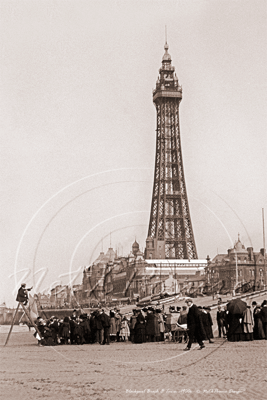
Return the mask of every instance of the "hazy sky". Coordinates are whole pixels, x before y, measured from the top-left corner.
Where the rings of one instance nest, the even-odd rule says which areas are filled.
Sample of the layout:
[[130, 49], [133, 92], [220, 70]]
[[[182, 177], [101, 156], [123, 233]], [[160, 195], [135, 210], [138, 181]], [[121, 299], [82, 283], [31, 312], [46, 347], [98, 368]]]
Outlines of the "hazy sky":
[[22, 279], [30, 285], [37, 282], [43, 272], [47, 271], [39, 289], [44, 289], [55, 281], [68, 282], [68, 277], [57, 278], [61, 274], [76, 270], [94, 260], [102, 249], [106, 251], [111, 244], [121, 254], [128, 254], [135, 237], [143, 250], [148, 228], [154, 170], [156, 114], [152, 96], [164, 52], [165, 28], [167, 24], [169, 49], [183, 93], [180, 111], [182, 150], [190, 209], [199, 258], [213, 257], [218, 252], [225, 253], [239, 235], [246, 247], [252, 245], [257, 252], [263, 245], [262, 208], [267, 212], [266, 166], [267, 152], [266, 128], [267, 124], [266, 95], [267, 1], [256, 0], [114, 1], [67, 0], [57, 1], [1, 1], [0, 5], [0, 34], [1, 70], [0, 74], [1, 182], [0, 300], [13, 305], [14, 271], [20, 284]]

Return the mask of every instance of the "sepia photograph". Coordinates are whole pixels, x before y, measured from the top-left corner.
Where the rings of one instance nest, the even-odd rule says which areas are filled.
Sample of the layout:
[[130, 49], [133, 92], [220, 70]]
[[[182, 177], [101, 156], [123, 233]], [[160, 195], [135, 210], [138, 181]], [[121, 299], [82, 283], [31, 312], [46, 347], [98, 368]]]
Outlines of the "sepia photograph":
[[266, 237], [267, 211], [267, 0], [0, 0], [0, 222], [0, 399], [114, 400], [118, 399], [263, 400], [267, 389], [267, 274]]

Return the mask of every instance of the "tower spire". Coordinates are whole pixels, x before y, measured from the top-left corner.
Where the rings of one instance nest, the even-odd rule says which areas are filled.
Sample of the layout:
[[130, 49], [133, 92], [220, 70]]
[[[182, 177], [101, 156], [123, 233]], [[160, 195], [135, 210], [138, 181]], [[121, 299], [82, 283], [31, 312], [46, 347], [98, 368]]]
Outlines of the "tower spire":
[[165, 25], [165, 44], [167, 44], [167, 25]]
[[168, 52], [169, 47], [167, 41], [167, 28], [165, 25], [165, 43], [164, 47], [165, 53], [162, 59], [162, 65], [159, 71], [159, 75], [153, 95], [153, 101], [156, 107], [157, 119], [157, 133], [156, 156], [154, 179], [150, 218], [148, 233], [146, 244], [145, 258], [158, 259], [197, 259], [197, 252], [193, 232], [186, 189], [182, 158], [179, 116], [179, 105], [182, 99], [182, 89], [179, 84], [171, 58]]

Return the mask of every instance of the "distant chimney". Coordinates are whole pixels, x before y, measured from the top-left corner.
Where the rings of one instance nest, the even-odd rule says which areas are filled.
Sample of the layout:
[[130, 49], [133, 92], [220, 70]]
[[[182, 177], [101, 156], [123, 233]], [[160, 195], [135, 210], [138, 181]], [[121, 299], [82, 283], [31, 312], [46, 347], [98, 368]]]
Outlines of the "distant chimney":
[[262, 248], [261, 247], [260, 252], [264, 257], [265, 253], [265, 250], [266, 249]]
[[253, 247], [248, 247], [247, 250], [249, 254], [249, 258], [251, 262], [252, 261], [254, 260], [253, 253]]

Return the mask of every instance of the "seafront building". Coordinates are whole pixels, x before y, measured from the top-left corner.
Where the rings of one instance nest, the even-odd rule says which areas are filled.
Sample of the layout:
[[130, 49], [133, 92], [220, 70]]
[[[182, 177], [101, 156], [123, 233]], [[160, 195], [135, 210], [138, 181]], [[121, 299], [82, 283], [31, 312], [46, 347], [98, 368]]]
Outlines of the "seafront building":
[[258, 252], [255, 252], [252, 247], [246, 247], [241, 242], [239, 236], [232, 249], [231, 247], [226, 254], [218, 254], [210, 261], [208, 263], [206, 270], [207, 281], [211, 291], [223, 292], [236, 290], [237, 291], [242, 291], [257, 290], [265, 288], [266, 282], [266, 265], [267, 261], [265, 252], [263, 248]]

